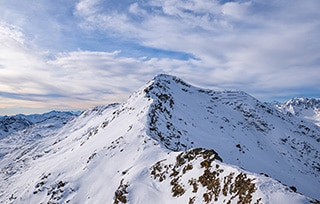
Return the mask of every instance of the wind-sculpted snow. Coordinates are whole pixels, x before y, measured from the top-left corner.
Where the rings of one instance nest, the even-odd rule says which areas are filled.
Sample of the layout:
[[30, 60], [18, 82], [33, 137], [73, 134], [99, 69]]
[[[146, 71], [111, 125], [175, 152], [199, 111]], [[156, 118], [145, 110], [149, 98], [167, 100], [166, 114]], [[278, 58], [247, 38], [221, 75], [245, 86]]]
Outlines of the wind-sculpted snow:
[[[240, 91], [216, 91], [196, 88], [175, 77], [166, 75], [159, 75], [137, 91], [125, 103], [99, 106], [84, 112], [76, 118], [56, 128], [47, 128], [29, 129], [23, 133], [19, 132], [7, 138], [21, 137], [34, 138], [28, 142], [18, 143], [0, 159], [0, 178], [2, 182], [0, 188], [0, 203], [160, 203], [304, 203], [317, 202], [307, 197], [319, 199], [318, 189], [319, 185], [319, 131], [318, 127], [290, 117]], [[35, 137], [34, 133], [38, 133], [42, 136]]]

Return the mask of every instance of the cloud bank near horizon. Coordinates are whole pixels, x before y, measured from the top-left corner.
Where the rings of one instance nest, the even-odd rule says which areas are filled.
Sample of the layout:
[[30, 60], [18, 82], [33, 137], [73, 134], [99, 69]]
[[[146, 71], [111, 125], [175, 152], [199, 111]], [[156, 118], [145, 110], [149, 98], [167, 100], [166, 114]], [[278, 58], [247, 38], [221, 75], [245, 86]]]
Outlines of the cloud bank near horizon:
[[66, 2], [59, 0], [53, 3], [49, 1], [35, 2], [20, 2], [15, 0], [0, 3], [0, 9], [5, 12], [0, 14], [0, 112], [21, 108], [60, 109], [88, 108], [96, 105], [123, 101], [133, 92], [157, 74], [162, 73], [173, 74], [193, 84], [209, 88], [236, 89], [242, 90], [264, 101], [288, 99], [297, 96], [320, 97], [320, 46], [318, 38], [320, 34], [320, 2], [316, 0], [300, 1], [271, 0], [267, 2], [260, 0], [243, 1], [199, 0], [124, 1], [84, 0], [74, 0]]

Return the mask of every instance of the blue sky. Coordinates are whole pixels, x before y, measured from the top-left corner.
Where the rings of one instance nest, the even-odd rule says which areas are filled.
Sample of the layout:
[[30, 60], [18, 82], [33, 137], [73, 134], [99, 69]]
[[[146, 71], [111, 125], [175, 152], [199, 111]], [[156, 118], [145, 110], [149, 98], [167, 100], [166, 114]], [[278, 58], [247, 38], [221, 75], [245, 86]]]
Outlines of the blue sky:
[[0, 115], [8, 114], [40, 112], [55, 109], [59, 110], [84, 109], [99, 105], [125, 101], [132, 92], [136, 90], [159, 73], [165, 73], [175, 75], [195, 85], [215, 89], [231, 89], [242, 90], [263, 101], [286, 100], [295, 97], [320, 97], [320, 21], [320, 0], [269, 0], [239, 0], [232, 1], [210, 0], [150, 0], [146, 1], [120, 0], [54, 0], [30, 1], [2, 0], [0, 6]]

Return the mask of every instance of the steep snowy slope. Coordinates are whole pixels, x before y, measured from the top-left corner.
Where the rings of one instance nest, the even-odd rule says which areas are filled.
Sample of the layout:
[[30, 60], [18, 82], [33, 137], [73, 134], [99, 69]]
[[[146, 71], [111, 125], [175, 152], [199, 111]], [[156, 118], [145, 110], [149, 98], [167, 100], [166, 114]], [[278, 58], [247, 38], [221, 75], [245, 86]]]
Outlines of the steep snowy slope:
[[287, 114], [291, 114], [298, 117], [302, 118], [314, 123], [319, 126], [320, 126], [320, 98], [294, 98], [282, 104], [276, 104], [276, 107], [280, 109], [283, 112]]
[[[296, 190], [314, 198], [318, 198], [319, 179], [318, 175], [319, 159], [319, 130], [317, 126], [308, 127], [299, 121], [292, 121], [285, 115], [242, 92], [216, 92], [192, 87], [176, 77], [165, 75], [159, 75], [131, 96], [126, 103], [101, 106], [85, 112], [76, 119], [69, 122], [60, 129], [45, 137], [10, 152], [0, 160], [0, 178], [2, 182], [0, 188], [0, 203], [151, 203], [232, 203], [309, 203], [313, 200], [294, 192]], [[274, 177], [288, 186], [283, 185], [270, 177]]]

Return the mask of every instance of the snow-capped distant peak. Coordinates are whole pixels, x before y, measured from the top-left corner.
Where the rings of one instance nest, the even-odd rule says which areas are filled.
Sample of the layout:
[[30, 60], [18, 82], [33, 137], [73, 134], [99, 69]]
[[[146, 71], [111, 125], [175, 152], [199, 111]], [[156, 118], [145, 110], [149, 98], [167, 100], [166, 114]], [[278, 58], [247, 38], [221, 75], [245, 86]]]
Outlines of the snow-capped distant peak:
[[283, 112], [287, 114], [291, 114], [301, 118], [309, 121], [319, 126], [320, 126], [320, 98], [294, 98], [287, 101], [287, 102], [276, 104], [276, 107]]

